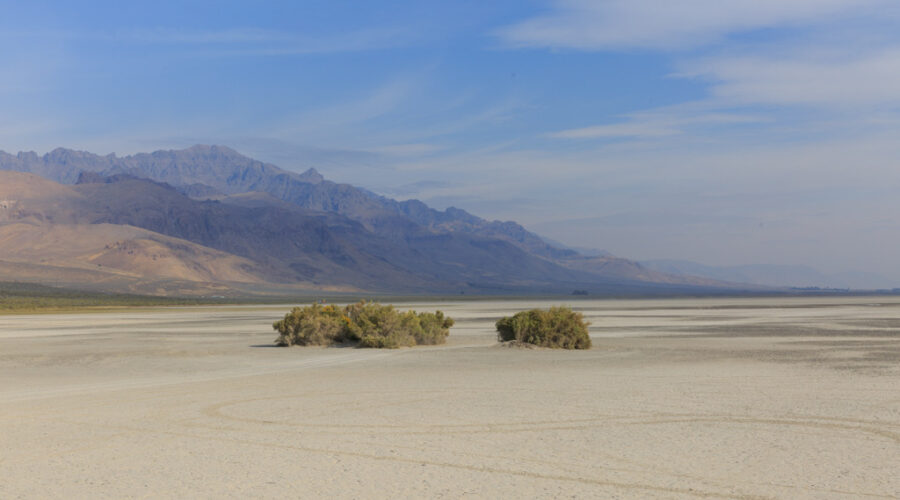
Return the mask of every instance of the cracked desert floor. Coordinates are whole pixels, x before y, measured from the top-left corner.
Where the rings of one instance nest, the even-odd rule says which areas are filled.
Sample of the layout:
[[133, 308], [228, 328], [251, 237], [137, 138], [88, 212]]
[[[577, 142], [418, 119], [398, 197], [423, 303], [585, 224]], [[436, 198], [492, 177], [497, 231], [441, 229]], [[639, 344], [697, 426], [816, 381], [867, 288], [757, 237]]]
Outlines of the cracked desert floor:
[[569, 302], [590, 319], [594, 350], [578, 352], [502, 347], [496, 344], [492, 322], [517, 310], [561, 302], [461, 301], [402, 304], [402, 309], [443, 310], [458, 321], [446, 346], [388, 350], [340, 348], [274, 348], [271, 325], [289, 306], [167, 308], [124, 312], [0, 317], [0, 498], [435, 498], [898, 498], [900, 487], [900, 297], [861, 298], [697, 299]]

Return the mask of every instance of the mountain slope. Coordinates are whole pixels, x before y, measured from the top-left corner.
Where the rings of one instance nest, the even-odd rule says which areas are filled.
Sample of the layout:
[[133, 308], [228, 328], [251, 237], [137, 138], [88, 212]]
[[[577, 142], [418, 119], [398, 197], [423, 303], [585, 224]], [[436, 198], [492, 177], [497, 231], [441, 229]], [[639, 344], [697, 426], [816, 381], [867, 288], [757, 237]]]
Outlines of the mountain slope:
[[[554, 247], [514, 222], [486, 221], [460, 209], [434, 210], [416, 200], [398, 202], [349, 185], [330, 182], [313, 170], [298, 175], [245, 157], [232, 150], [216, 146], [197, 146], [184, 150], [140, 154], [122, 158], [58, 149], [40, 157], [34, 153], [0, 154], [0, 170], [31, 171], [71, 185], [22, 186], [5, 190], [7, 222], [47, 224], [132, 226], [244, 259], [241, 269], [251, 275], [240, 278], [308, 288], [338, 287], [342, 289], [394, 292], [568, 293], [575, 289], [603, 293], [669, 293], [679, 288], [722, 288], [722, 283], [657, 273], [628, 260], [611, 257], [585, 257], [572, 250]], [[159, 238], [127, 245], [132, 253], [153, 254]], [[15, 184], [15, 173], [7, 172], [3, 182]], [[110, 255], [103, 258], [110, 264], [119, 262]]]
[[[416, 282], [415, 277], [360, 251], [353, 245], [341, 240], [332, 229], [339, 231], [343, 223], [353, 226], [349, 231], [357, 233], [359, 224], [341, 217], [324, 214], [312, 215], [299, 209], [287, 211], [274, 208], [248, 209], [215, 202], [200, 202], [190, 199], [168, 186], [141, 179], [121, 176], [97, 182], [53, 189], [53, 196], [24, 197], [15, 194], [15, 186], [22, 183], [8, 180], [12, 173], [4, 172], [0, 182], [11, 188], [5, 196], [16, 196], [15, 209], [8, 214], [7, 220], [29, 220], [37, 223], [132, 226], [236, 255], [255, 263], [255, 273], [268, 282], [318, 285], [317, 275], [325, 276], [330, 284], [352, 285], [388, 277], [392, 286], [402, 282]], [[24, 179], [34, 183], [38, 178]]]
[[169, 184], [190, 195], [204, 198], [250, 192], [264, 192], [275, 198], [315, 211], [338, 213], [360, 222], [369, 229], [388, 237], [402, 237], [410, 222], [436, 232], [460, 232], [505, 240], [532, 254], [550, 258], [558, 258], [578, 255], [573, 251], [556, 248], [514, 222], [488, 221], [453, 207], [443, 211], [434, 210], [418, 200], [396, 201], [350, 185], [327, 181], [314, 169], [298, 174], [246, 157], [227, 147], [198, 145], [183, 150], [159, 151], [123, 157], [112, 155], [103, 156], [60, 148], [41, 156], [31, 152], [12, 155], [0, 151], [0, 169], [34, 173], [63, 184], [75, 184], [82, 172], [95, 172], [105, 176], [126, 174]]
[[107, 178], [87, 174], [75, 186], [63, 186], [29, 174], [0, 171], [0, 222], [0, 260], [142, 278], [249, 283], [279, 283], [296, 287], [401, 292], [498, 292], [521, 293], [525, 291], [569, 292], [573, 289], [610, 290], [643, 288], [652, 290], [655, 285], [619, 277], [611, 279], [578, 270], [568, 269], [528, 253], [506, 241], [467, 233], [434, 232], [410, 222], [400, 238], [389, 238], [365, 228], [361, 223], [337, 214], [310, 211], [261, 193], [244, 193], [206, 202], [192, 199], [168, 185], [122, 175]]
[[89, 202], [71, 187], [63, 186], [30, 174], [0, 172], [0, 277], [5, 280], [39, 281], [60, 284], [105, 284], [112, 289], [157, 293], [166, 288], [186, 293], [203, 293], [222, 289], [217, 283], [231, 282], [258, 283], [264, 281], [256, 274], [258, 266], [250, 261], [183, 240], [169, 237], [139, 228], [125, 225], [85, 223], [73, 208]]
[[236, 282], [257, 283], [263, 281], [252, 272], [256, 266], [250, 261], [185, 241], [167, 237], [136, 227], [107, 224], [48, 224], [15, 223], [0, 225], [0, 253], [7, 262], [37, 262], [49, 266], [97, 270], [144, 278], [169, 279], [203, 282]]
[[672, 275], [705, 277], [714, 280], [770, 286], [795, 287], [820, 287], [866, 289], [893, 289], [900, 283], [886, 276], [859, 272], [848, 272], [837, 274], [826, 274], [808, 266], [763, 264], [735, 266], [711, 266], [683, 260], [654, 260], [640, 263], [647, 268]]
[[298, 280], [344, 284], [372, 290], [453, 290], [478, 288], [473, 283], [526, 287], [539, 284], [602, 281], [531, 255], [505, 241], [468, 234], [432, 232], [411, 223], [403, 229], [402, 238], [387, 237], [339, 214], [315, 212], [280, 202], [266, 203], [266, 197], [258, 197], [248, 205], [247, 194], [217, 202], [191, 200], [170, 187], [145, 180], [120, 177], [101, 182], [75, 185], [74, 190], [89, 200], [104, 200], [102, 206], [82, 207], [83, 213], [92, 213], [91, 221], [133, 225], [171, 236], [186, 239], [262, 263], [273, 270], [268, 276], [270, 280], [288, 283]]

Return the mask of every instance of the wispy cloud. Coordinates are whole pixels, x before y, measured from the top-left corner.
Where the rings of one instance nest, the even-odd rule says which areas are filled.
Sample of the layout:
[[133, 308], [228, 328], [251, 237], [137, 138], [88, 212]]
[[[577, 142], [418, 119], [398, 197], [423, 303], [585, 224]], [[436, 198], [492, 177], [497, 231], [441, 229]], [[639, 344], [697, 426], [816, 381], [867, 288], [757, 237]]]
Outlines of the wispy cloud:
[[305, 137], [309, 140], [318, 139], [325, 141], [335, 140], [335, 134], [341, 134], [345, 147], [347, 142], [346, 134], [354, 127], [389, 114], [401, 108], [420, 87], [422, 76], [418, 74], [406, 74], [397, 76], [342, 102], [321, 107], [294, 115], [280, 121], [271, 132], [272, 136], [290, 140], [299, 137]]
[[521, 47], [540, 47], [600, 50], [631, 48], [673, 50], [686, 49], [714, 42], [732, 34], [767, 28], [813, 24], [834, 19], [842, 15], [874, 12], [879, 15], [897, 15], [896, 4], [889, 0], [698, 0], [681, 1], [660, 0], [557, 0], [550, 12], [499, 30], [498, 35], [509, 45]]
[[295, 42], [298, 38], [297, 36], [286, 32], [255, 28], [237, 28], [221, 30], [190, 30], [170, 28], [162, 28], [148, 29], [138, 29], [118, 31], [112, 34], [116, 38], [138, 42], [160, 44], [262, 44]]
[[615, 123], [564, 130], [548, 134], [550, 138], [565, 139], [614, 139], [629, 138], [640, 139], [665, 137], [683, 134], [699, 126], [710, 126], [737, 125], [763, 122], [767, 119], [757, 115], [708, 112], [697, 113], [691, 110], [689, 106], [664, 108], [645, 112], [634, 113], [627, 115], [624, 121]]
[[747, 104], [808, 105], [833, 108], [856, 107], [862, 105], [900, 105], [900, 45], [866, 52], [820, 54], [818, 50], [801, 50], [786, 54], [768, 53], [746, 56], [717, 56], [683, 63], [681, 76], [702, 78], [710, 83], [712, 96], [728, 101]]
[[608, 138], [645, 137], [660, 137], [674, 135], [681, 133], [682, 131], [676, 128], [668, 126], [662, 126], [650, 123], [632, 123], [621, 123], [605, 125], [600, 125], [574, 129], [565, 130], [548, 134], [548, 137], [566, 139], [603, 139]]
[[423, 36], [418, 30], [404, 26], [378, 26], [338, 32], [320, 33], [291, 32], [250, 27], [215, 30], [202, 30], [160, 27], [89, 31], [37, 29], [29, 30], [17, 30], [0, 32], [0, 37], [12, 43], [19, 41], [51, 41], [69, 43], [76, 41], [85, 41], [137, 45], [178, 46], [192, 50], [191, 54], [200, 54], [222, 56], [269, 56], [319, 54], [380, 50], [409, 45]]
[[370, 151], [391, 156], [415, 156], [424, 155], [440, 151], [445, 148], [436, 144], [418, 143], [410, 143], [408, 144], [396, 144], [371, 148]]
[[[558, 0], [549, 12], [500, 30], [499, 36], [512, 47], [562, 48], [593, 51], [611, 51], [636, 48], [675, 53], [671, 63], [678, 69], [670, 77], [691, 79], [707, 86], [710, 100], [724, 106], [755, 104], [814, 106], [831, 109], [900, 104], [900, 37], [896, 28], [900, 22], [900, 4], [892, 0], [694, 0], [679, 2], [664, 0]], [[573, 138], [596, 137], [661, 136], [678, 133], [679, 128], [650, 123], [630, 121], [626, 123], [563, 131], [554, 136]], [[769, 30], [767, 37], [747, 38], [729, 44], [719, 43], [755, 30]]]
[[203, 34], [199, 34], [197, 41], [192, 43], [205, 45], [206, 53], [215, 55], [232, 56], [277, 56], [336, 53], [343, 52], [359, 52], [390, 49], [409, 45], [419, 39], [419, 34], [413, 30], [396, 28], [372, 28], [335, 34], [315, 36], [291, 35], [277, 32], [265, 33], [258, 39], [253, 38], [254, 32], [247, 33], [247, 40], [240, 40], [244, 33], [213, 33], [209, 42], [203, 42]]
[[[414, 129], [406, 131], [407, 140], [413, 142], [435, 141], [439, 138], [469, 133], [487, 128], [502, 128], [530, 110], [534, 109], [534, 104], [528, 99], [512, 93], [496, 101], [482, 102], [472, 96], [464, 96], [460, 98], [451, 99], [449, 103], [437, 105], [432, 104], [432, 108], [428, 110], [429, 119], [423, 120], [422, 124]], [[438, 115], [447, 116], [441, 120], [434, 120], [429, 117]]]

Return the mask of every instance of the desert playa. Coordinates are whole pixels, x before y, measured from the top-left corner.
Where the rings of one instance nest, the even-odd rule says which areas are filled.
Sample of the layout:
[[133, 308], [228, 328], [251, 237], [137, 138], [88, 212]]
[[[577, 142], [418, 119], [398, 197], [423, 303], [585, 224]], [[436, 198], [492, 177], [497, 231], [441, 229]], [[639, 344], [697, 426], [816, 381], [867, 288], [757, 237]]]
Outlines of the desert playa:
[[391, 350], [339, 348], [274, 348], [272, 325], [290, 306], [164, 308], [105, 313], [0, 317], [0, 498], [262, 497], [413, 498], [589, 497], [601, 498], [900, 498], [900, 298], [859, 298], [791, 298], [571, 301], [592, 323], [593, 350], [574, 352], [503, 347], [495, 343], [493, 321], [514, 311], [561, 302], [467, 301], [402, 304], [402, 308], [441, 309], [458, 321], [446, 346]]

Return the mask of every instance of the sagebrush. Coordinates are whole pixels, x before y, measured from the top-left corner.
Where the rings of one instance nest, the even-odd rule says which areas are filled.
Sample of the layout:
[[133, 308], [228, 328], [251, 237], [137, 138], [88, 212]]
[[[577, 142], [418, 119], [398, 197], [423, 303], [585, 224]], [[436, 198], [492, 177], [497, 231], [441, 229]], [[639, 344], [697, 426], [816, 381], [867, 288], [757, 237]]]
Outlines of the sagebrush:
[[439, 311], [418, 313], [414, 311], [400, 312], [391, 305], [383, 305], [373, 302], [363, 301], [343, 307], [315, 304], [305, 307], [295, 307], [284, 318], [274, 323], [273, 328], [280, 334], [275, 343], [282, 346], [299, 345], [324, 345], [355, 344], [361, 347], [394, 348], [406, 346], [444, 344], [454, 321]]
[[496, 326], [499, 342], [516, 341], [532, 344], [543, 347], [573, 349], [591, 349], [591, 341], [588, 331], [589, 323], [585, 321], [582, 314], [574, 311], [569, 307], [552, 307], [548, 310], [534, 309], [520, 312], [511, 317], [504, 317], [497, 321]]

